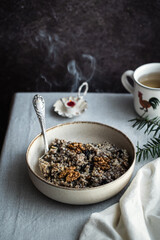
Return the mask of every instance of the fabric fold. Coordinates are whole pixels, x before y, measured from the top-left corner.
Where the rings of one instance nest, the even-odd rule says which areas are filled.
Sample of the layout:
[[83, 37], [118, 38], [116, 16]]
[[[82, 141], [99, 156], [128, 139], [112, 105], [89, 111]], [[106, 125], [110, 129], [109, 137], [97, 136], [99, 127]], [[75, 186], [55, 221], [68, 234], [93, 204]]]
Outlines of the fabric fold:
[[160, 238], [160, 158], [159, 158], [143, 166], [137, 173], [130, 185], [121, 198], [119, 202], [115, 204], [101, 212], [92, 214], [89, 220], [84, 227], [82, 232], [80, 236], [80, 240], [95, 240], [93, 239], [103, 240], [107, 239], [118, 240], [159, 240]]

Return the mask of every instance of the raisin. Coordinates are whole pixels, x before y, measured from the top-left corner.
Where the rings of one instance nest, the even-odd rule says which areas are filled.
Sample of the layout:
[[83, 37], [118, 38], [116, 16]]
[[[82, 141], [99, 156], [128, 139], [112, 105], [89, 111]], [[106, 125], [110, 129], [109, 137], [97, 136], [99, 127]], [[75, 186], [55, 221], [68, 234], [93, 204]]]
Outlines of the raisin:
[[79, 171], [79, 172], [83, 173], [85, 171], [86, 165], [85, 163], [84, 165], [82, 165]]
[[87, 158], [88, 161], [89, 159], [89, 157], [91, 153], [91, 151], [87, 149], [84, 153]]
[[117, 152], [118, 156], [121, 157], [123, 156], [123, 152], [120, 148]]

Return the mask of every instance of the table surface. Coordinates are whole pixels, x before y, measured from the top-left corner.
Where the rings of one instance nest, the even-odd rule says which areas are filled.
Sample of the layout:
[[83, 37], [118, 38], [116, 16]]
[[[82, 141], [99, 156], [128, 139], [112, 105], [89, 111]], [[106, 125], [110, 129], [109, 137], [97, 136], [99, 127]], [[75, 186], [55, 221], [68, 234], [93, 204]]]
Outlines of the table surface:
[[[90, 205], [76, 206], [60, 203], [48, 198], [37, 190], [32, 183], [28, 175], [25, 158], [25, 154], [28, 146], [31, 141], [36, 135], [40, 133], [40, 126], [32, 105], [32, 98], [36, 93], [15, 93], [9, 124], [1, 154], [0, 181], [0, 239], [21, 239], [44, 239], [67, 240], [78, 239], [84, 225], [92, 213], [101, 211], [117, 202], [124, 192], [128, 185], [118, 194], [110, 199], [100, 203]], [[56, 100], [62, 97], [71, 95], [71, 93], [39, 93], [44, 97], [46, 104], [46, 122], [47, 128], [57, 124], [75, 121], [94, 121], [104, 123], [119, 129], [126, 133], [136, 147], [137, 141], [143, 143], [147, 140], [147, 136], [133, 128], [128, 120], [137, 116], [133, 108], [133, 102], [132, 95], [127, 94], [87, 93], [86, 99], [88, 102], [88, 110], [78, 117], [70, 119], [61, 117], [56, 114], [52, 107]], [[136, 163], [135, 169], [133, 175], [134, 176], [140, 167], [149, 161], [149, 160]]]

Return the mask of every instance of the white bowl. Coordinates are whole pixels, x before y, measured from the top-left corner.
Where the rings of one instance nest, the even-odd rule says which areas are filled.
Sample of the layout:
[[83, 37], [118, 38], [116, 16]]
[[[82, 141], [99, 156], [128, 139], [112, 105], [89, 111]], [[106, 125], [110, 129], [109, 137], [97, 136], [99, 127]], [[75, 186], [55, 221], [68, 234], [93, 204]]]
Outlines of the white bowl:
[[119, 192], [125, 187], [129, 180], [133, 172], [135, 163], [135, 151], [134, 147], [132, 143], [127, 136], [120, 131], [114, 128], [101, 123], [93, 122], [73, 122], [59, 125], [52, 127], [47, 130], [47, 137], [49, 144], [56, 138], [63, 139], [67, 141], [76, 141], [84, 143], [103, 143], [104, 141], [108, 141], [112, 143], [121, 148], [126, 148], [130, 156], [131, 165], [127, 172], [117, 179], [110, 183], [105, 184], [97, 187], [77, 189], [66, 187], [60, 186], [56, 186], [51, 183], [46, 181], [43, 177], [40, 171], [38, 161], [39, 157], [44, 154], [44, 149], [43, 138], [41, 134], [35, 137], [29, 146], [27, 150], [26, 157], [28, 167], [29, 175], [33, 183], [37, 189], [50, 198], [60, 202], [72, 204], [90, 204], [99, 202], [107, 199], [113, 196]]

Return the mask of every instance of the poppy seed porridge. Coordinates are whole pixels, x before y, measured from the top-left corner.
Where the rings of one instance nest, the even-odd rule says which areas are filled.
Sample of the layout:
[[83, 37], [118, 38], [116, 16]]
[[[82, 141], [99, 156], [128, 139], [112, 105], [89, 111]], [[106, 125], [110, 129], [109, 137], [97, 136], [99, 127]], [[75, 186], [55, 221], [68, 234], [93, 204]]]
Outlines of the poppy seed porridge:
[[121, 149], [112, 144], [108, 142], [96, 144], [90, 143], [84, 144], [84, 143], [65, 141], [66, 140], [55, 139], [51, 144], [48, 152], [44, 157], [39, 159], [39, 166], [42, 173], [46, 180], [52, 183], [57, 186], [64, 186], [72, 188], [76, 188], [95, 187], [111, 182], [118, 178], [126, 172], [130, 166], [129, 157], [126, 149]]

